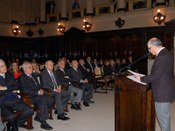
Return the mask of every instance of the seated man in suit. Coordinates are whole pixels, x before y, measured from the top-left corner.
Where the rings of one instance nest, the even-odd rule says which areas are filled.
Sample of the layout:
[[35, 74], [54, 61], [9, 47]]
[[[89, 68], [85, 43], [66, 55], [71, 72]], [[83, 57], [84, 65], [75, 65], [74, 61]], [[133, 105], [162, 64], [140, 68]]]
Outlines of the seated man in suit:
[[2, 124], [1, 113], [1, 108], [0, 110], [0, 131], [5, 131], [5, 127], [3, 123]]
[[89, 83], [94, 84], [94, 70], [95, 66], [94, 68], [93, 65], [91, 61], [91, 57], [87, 57], [86, 62], [84, 65], [86, 69], [88, 69], [87, 77], [89, 81]]
[[39, 109], [35, 118], [35, 120], [40, 122], [41, 124], [41, 126], [40, 127], [47, 130], [51, 130], [52, 128], [46, 121], [46, 120], [48, 117], [49, 110], [53, 104], [55, 100], [43, 93], [45, 92], [41, 89], [40, 88], [40, 84], [39, 86], [38, 80], [36, 76], [33, 72], [32, 65], [32, 63], [28, 62], [24, 62], [22, 66], [24, 73], [20, 76], [19, 81], [22, 92], [28, 94], [29, 96], [29, 98], [32, 104], [36, 105]]
[[83, 75], [79, 69], [78, 71], [78, 64], [77, 60], [73, 60], [72, 63], [72, 68], [70, 70], [70, 77], [71, 81], [79, 83], [79, 87], [83, 90], [83, 105], [85, 106], [89, 106], [88, 102], [89, 103], [94, 103], [94, 102], [90, 100], [92, 98], [93, 94], [93, 85], [89, 83], [87, 79], [84, 77], [83, 76]]
[[45, 63], [45, 69], [41, 72], [40, 77], [41, 83], [41, 87], [45, 88], [49, 90], [50, 90], [50, 94], [52, 98], [54, 98], [56, 106], [58, 116], [57, 117], [58, 120], [67, 120], [71, 118], [65, 116], [64, 109], [66, 106], [66, 105], [70, 98], [70, 92], [69, 92], [65, 90], [62, 91], [60, 83], [55, 72], [53, 72], [54, 63], [50, 60], [47, 60]]
[[[5, 127], [3, 123], [2, 124], [1, 113], [1, 108], [0, 109], [0, 131], [5, 131]], [[7, 88], [2, 86], [0, 86], [0, 91], [7, 90]], [[1, 106], [1, 102], [2, 98], [0, 98], [0, 106]]]
[[[18, 89], [19, 89], [19, 85], [15, 80], [12, 74], [11, 74], [7, 72], [7, 68], [4, 61], [1, 58], [0, 61], [0, 86], [6, 87], [8, 89], [6, 90], [0, 90], [1, 107], [2, 111], [2, 116], [6, 117], [7, 121], [8, 121], [7, 126], [7, 130], [10, 131], [18, 131], [18, 127], [22, 127], [29, 117], [33, 115], [33, 110], [32, 108], [21, 101], [16, 94], [15, 94], [12, 92]], [[21, 113], [20, 116], [16, 117], [16, 115], [14, 112], [14, 111], [18, 111]]]
[[[82, 108], [78, 105], [81, 101], [82, 97], [82, 90], [73, 86], [70, 80], [68, 73], [68, 71], [65, 71], [65, 61], [62, 59], [61, 58], [58, 62], [58, 69], [56, 71], [58, 78], [62, 85], [63, 84], [67, 86], [69, 91], [70, 91], [71, 95], [71, 96], [70, 100], [72, 104], [71, 108], [76, 110], [80, 110]], [[73, 94], [75, 93], [76, 95]]]

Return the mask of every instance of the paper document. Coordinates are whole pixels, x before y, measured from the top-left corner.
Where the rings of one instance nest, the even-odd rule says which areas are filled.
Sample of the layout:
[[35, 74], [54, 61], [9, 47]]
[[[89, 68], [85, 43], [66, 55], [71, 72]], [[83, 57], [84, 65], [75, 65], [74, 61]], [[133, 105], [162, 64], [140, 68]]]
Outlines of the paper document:
[[129, 72], [134, 75], [138, 75], [142, 77], [146, 75], [138, 73], [137, 73], [133, 71], [129, 70], [126, 70]]
[[127, 76], [127, 78], [132, 80], [143, 85], [145, 85], [147, 84], [136, 79], [136, 75], [138, 75], [142, 77], [146, 75], [138, 73], [137, 73], [133, 71], [129, 70], [127, 71], [129, 72], [134, 75]]

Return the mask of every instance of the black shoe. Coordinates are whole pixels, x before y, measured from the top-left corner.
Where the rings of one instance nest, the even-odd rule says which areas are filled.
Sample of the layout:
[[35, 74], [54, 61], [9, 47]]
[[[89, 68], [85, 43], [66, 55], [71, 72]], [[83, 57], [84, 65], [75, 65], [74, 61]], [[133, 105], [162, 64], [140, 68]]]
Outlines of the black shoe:
[[58, 115], [57, 118], [59, 120], [63, 120], [63, 121], [67, 120], [71, 119], [70, 118], [63, 115]]
[[7, 131], [17, 131], [18, 130], [18, 126], [15, 122], [13, 123], [8, 122], [6, 125], [7, 129]]
[[36, 121], [41, 122], [41, 121], [38, 115], [36, 115], [34, 119]]
[[12, 127], [9, 122], [6, 124], [7, 130], [7, 131], [11, 131]]
[[88, 98], [88, 103], [95, 103], [95, 102], [89, 99]]
[[63, 112], [63, 115], [67, 115], [67, 113]]
[[79, 103], [75, 103], [75, 104], [79, 110], [83, 110], [81, 108], [81, 104]]
[[83, 105], [87, 107], [90, 105], [86, 102], [83, 102]]
[[43, 124], [42, 123], [40, 127], [46, 130], [52, 130], [53, 128], [47, 123]]
[[6, 131], [6, 127], [3, 127], [5, 128], [1, 131]]
[[56, 109], [54, 113], [57, 114], [57, 110]]
[[72, 104], [71, 109], [79, 110], [79, 108], [74, 104]]

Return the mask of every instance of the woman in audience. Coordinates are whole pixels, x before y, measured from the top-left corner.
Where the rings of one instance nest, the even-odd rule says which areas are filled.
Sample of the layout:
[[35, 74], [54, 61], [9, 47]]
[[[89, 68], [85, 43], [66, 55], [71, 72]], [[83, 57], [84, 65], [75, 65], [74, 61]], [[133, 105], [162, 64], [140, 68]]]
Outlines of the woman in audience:
[[11, 63], [10, 71], [13, 75], [15, 79], [16, 81], [22, 73], [23, 72], [19, 70], [19, 67], [17, 62], [16, 61]]
[[113, 76], [116, 72], [115, 67], [115, 63], [113, 59], [110, 59], [109, 64], [111, 65], [109, 65], [112, 72], [112, 74]]
[[124, 58], [122, 59], [121, 68], [122, 72], [126, 71], [127, 69], [128, 68], [124, 68], [127, 66], [126, 59]]
[[115, 68], [117, 74], [120, 70], [121, 68], [121, 62], [119, 58], [117, 58], [116, 61]]
[[106, 76], [111, 76], [112, 75], [112, 71], [110, 67], [109, 60], [105, 60], [103, 68], [104, 74]]
[[32, 62], [33, 73], [37, 76], [39, 76], [41, 72], [40, 71], [37, 63], [36, 62]]
[[97, 59], [93, 59], [93, 67], [95, 68], [99, 67], [98, 64]]

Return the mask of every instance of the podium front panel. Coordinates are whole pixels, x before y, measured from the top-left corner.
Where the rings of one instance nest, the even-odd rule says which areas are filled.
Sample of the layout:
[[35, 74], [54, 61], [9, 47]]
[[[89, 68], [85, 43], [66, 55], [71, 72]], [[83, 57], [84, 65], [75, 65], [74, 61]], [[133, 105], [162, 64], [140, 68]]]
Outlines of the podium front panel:
[[118, 131], [154, 131], [155, 125], [155, 116], [152, 99], [152, 95], [149, 93], [149, 95], [148, 97], [148, 92], [150, 92], [150, 91], [147, 91], [147, 87], [143, 85], [136, 83], [130, 80], [125, 77], [116, 77], [115, 80], [115, 126], [115, 130]]

